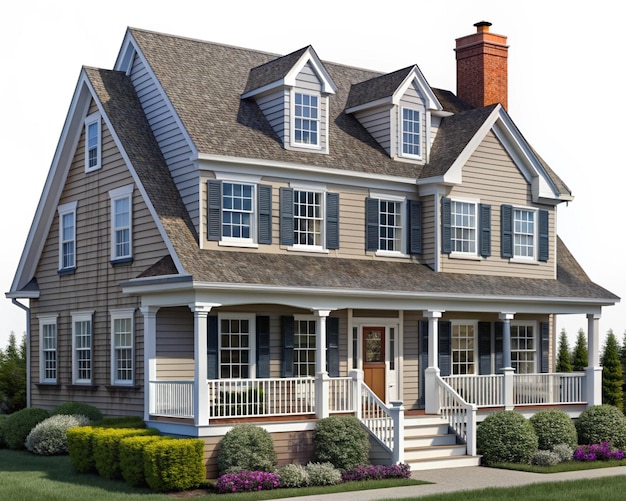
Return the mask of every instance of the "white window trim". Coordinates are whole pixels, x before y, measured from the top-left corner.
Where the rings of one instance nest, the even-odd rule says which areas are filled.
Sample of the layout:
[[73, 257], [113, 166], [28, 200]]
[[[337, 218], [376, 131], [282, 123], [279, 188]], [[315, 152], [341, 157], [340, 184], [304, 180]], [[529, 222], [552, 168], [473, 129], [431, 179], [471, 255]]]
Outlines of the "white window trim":
[[[422, 160], [424, 147], [424, 131], [423, 133], [424, 125], [424, 110], [416, 107], [408, 106], [400, 106], [399, 121], [399, 132], [400, 130], [399, 138], [398, 153], [400, 157], [415, 160]], [[404, 109], [417, 112], [419, 115], [419, 148], [420, 154], [416, 155], [407, 153], [404, 152]]]
[[222, 362], [221, 358], [222, 344], [222, 335], [221, 326], [222, 320], [248, 320], [249, 330], [249, 343], [248, 347], [249, 353], [249, 364], [248, 379], [255, 379], [257, 371], [256, 364], [256, 315], [252, 313], [230, 313], [226, 312], [218, 314], [218, 376], [221, 380], [221, 370]]
[[[327, 188], [325, 184], [315, 183], [306, 183], [294, 182], [289, 185], [294, 191], [308, 191], [318, 193], [321, 195], [320, 219], [322, 222], [322, 226], [320, 232], [320, 245], [315, 245], [299, 244], [295, 243], [287, 248], [288, 251], [301, 251], [328, 254], [329, 250], [326, 247], [326, 200]], [[293, 216], [294, 222], [296, 218], [295, 213]]]
[[[407, 238], [409, 218], [407, 212], [407, 198], [402, 196], [387, 195], [381, 194], [370, 194], [371, 197], [379, 200], [379, 215], [380, 213], [380, 201], [391, 202], [400, 202], [401, 231], [401, 236], [400, 249], [392, 251], [378, 249], [375, 253], [376, 256], [385, 257], [396, 257], [404, 258], [408, 257], [408, 243]], [[380, 246], [380, 236], [379, 238], [379, 248]]]
[[[112, 385], [117, 386], [132, 386], [134, 382], [136, 370], [135, 355], [135, 338], [134, 309], [128, 309], [110, 310], [110, 317], [111, 339], [111, 368], [111, 376], [110, 380]], [[116, 378], [117, 372], [117, 363], [115, 337], [115, 320], [120, 320], [122, 319], [130, 319], [131, 341], [132, 379], [130, 380], [120, 380]]]
[[[109, 194], [111, 206], [111, 220], [110, 251], [110, 258], [112, 262], [123, 260], [131, 259], [133, 255], [133, 202], [132, 197], [134, 189], [134, 184], [130, 184], [116, 189], [110, 190]], [[116, 233], [119, 228], [115, 226], [115, 202], [124, 199], [129, 199], [129, 222], [128, 226], [129, 232], [129, 255], [117, 256], [116, 253], [117, 244], [116, 237]]]
[[[94, 334], [93, 329], [93, 319], [94, 311], [89, 311], [85, 312], [70, 312], [72, 323], [71, 329], [72, 335], [72, 384], [92, 384], [94, 367], [93, 350], [93, 338]], [[78, 322], [89, 322], [91, 327], [90, 342], [90, 367], [91, 379], [78, 379], [78, 361], [76, 355], [76, 339], [75, 324]]]
[[[58, 314], [53, 315], [39, 316], [39, 341], [40, 345], [39, 349], [40, 359], [39, 367], [40, 379], [41, 383], [56, 383], [58, 379], [59, 360], [58, 359], [58, 326], [57, 324]], [[53, 378], [47, 378], [46, 373], [44, 352], [48, 350], [44, 350], [44, 335], [43, 331], [45, 325], [54, 325], [55, 329], [55, 343], [56, 365], [55, 372], [57, 377]]]
[[[304, 322], [315, 321], [315, 331], [314, 335], [316, 338], [315, 361], [317, 364], [317, 344], [319, 341], [318, 339], [320, 328], [319, 318], [313, 315], [297, 314], [293, 316], [294, 320], [294, 324], [299, 321], [306, 321]], [[304, 378], [310, 376], [295, 376], [295, 356], [294, 358], [294, 377]], [[295, 335], [295, 328], [294, 326], [294, 337]], [[294, 354], [296, 349], [294, 345]]]
[[[450, 258], [475, 260], [480, 261], [482, 258], [479, 253], [479, 233], [480, 229], [479, 224], [479, 216], [480, 218], [479, 210], [480, 200], [473, 199], [451, 198], [451, 220], [452, 218], [452, 203], [462, 203], [469, 204], [474, 206], [474, 252], [466, 252], [453, 250], [449, 255]], [[454, 239], [451, 234], [451, 245], [454, 246]], [[455, 227], [451, 222], [451, 233]]]
[[[257, 222], [259, 217], [258, 212], [258, 182], [251, 182], [248, 180], [231, 178], [232, 179], [221, 179], [222, 183], [222, 190], [220, 204], [220, 218], [222, 218], [224, 213], [224, 183], [247, 185], [252, 186], [252, 207], [250, 221], [250, 238], [238, 237], [225, 237], [221, 234], [218, 245], [223, 246], [232, 246], [254, 248], [258, 248], [257, 238], [258, 228]], [[220, 227], [224, 224], [222, 221]]]
[[[453, 335], [455, 325], [472, 326], [474, 334], [473, 364], [474, 369], [474, 373], [469, 375], [478, 375], [479, 371], [479, 364], [478, 341], [478, 320], [460, 319], [452, 319], [451, 322], [451, 343], [454, 337], [454, 333]], [[451, 350], [452, 357], [450, 363], [451, 374], [455, 375], [453, 370], [454, 368], [454, 362], [453, 355], [454, 349], [452, 345]]]
[[[68, 270], [72, 270], [76, 268], [77, 254], [77, 201], [73, 201], [59, 206], [57, 210], [59, 218], [59, 263], [58, 269], [61, 271]], [[64, 240], [63, 233], [64, 228], [63, 225], [63, 216], [70, 214], [70, 213], [74, 213], [74, 232], [73, 236], [74, 250], [74, 259], [71, 266], [64, 266], [63, 257], [64, 259], [63, 250], [63, 245], [66, 241]]]
[[[513, 257], [508, 260], [513, 263], [535, 264], [539, 264], [538, 257], [538, 245], [539, 241], [538, 234], [539, 232], [538, 209], [534, 207], [524, 206], [513, 206], [512, 211], [512, 249]], [[533, 223], [534, 227], [533, 240], [533, 256], [519, 256], [515, 255], [515, 238], [516, 234], [515, 227], [515, 210], [527, 211], [533, 213]]]
[[[540, 344], [539, 329], [538, 321], [530, 320], [511, 320], [511, 327], [517, 326], [532, 327], [533, 331], [534, 353], [533, 359], [534, 369], [532, 373], [537, 373], [539, 365], [539, 354], [541, 346]], [[515, 351], [511, 348], [511, 355]], [[519, 352], [520, 350], [514, 350]], [[511, 335], [512, 338], [512, 332]]]
[[[102, 148], [102, 131], [101, 116], [99, 112], [96, 112], [86, 117], [84, 122], [85, 140], [85, 172], [90, 172], [101, 169], [102, 164], [101, 152]], [[98, 131], [97, 132], [97, 158], [96, 165], [91, 167], [89, 165], [89, 152], [88, 129], [90, 125], [94, 124], [96, 122]]]
[[[295, 148], [301, 148], [317, 150], [321, 149], [322, 121], [323, 121], [322, 112], [322, 97], [319, 92], [302, 89], [292, 89], [290, 95], [290, 145]], [[318, 116], [317, 121], [318, 125], [317, 138], [317, 143], [306, 143], [296, 142], [295, 135], [295, 118], [296, 120], [295, 111], [295, 95], [297, 94], [309, 95], [317, 97], [318, 101]]]

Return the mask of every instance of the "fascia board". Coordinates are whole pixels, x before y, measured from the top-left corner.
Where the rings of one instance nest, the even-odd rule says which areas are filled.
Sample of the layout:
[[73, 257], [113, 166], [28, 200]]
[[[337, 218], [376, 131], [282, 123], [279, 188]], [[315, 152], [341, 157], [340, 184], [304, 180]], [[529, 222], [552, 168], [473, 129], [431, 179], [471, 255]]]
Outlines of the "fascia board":
[[329, 74], [326, 70], [323, 64], [312, 47], [308, 47], [306, 51], [301, 56], [297, 62], [287, 74], [284, 79], [285, 84], [291, 87], [295, 87], [297, 75], [301, 72], [305, 65], [310, 62], [322, 85], [322, 93], [329, 94], [336, 94], [337, 88]]
[[393, 104], [398, 105], [410, 85], [414, 82], [416, 82], [421, 92], [426, 99], [426, 108], [429, 110], [438, 111], [442, 111], [443, 107], [429, 85], [418, 67], [414, 66], [402, 83], [394, 93], [393, 96]]

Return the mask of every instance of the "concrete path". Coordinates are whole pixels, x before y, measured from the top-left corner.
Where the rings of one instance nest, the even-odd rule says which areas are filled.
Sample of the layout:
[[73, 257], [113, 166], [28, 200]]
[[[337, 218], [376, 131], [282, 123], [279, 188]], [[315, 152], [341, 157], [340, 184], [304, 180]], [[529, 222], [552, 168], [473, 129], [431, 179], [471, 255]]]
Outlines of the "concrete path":
[[448, 469], [442, 469], [413, 472], [412, 477], [418, 480], [432, 482], [432, 484], [343, 493], [308, 496], [289, 498], [301, 501], [373, 501], [383, 499], [400, 499], [410, 497], [419, 497], [434, 494], [480, 489], [490, 487], [506, 487], [519, 486], [542, 482], [549, 482], [575, 480], [586, 478], [598, 478], [610, 476], [626, 475], [626, 466], [611, 468], [602, 468], [580, 471], [548, 474], [532, 473], [483, 467], [468, 467]]

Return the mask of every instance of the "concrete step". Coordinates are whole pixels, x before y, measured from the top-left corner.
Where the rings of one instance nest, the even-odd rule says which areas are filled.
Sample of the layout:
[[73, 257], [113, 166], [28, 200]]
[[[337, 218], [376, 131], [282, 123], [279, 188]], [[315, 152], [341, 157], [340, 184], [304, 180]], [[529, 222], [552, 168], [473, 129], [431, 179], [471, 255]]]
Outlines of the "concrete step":
[[457, 439], [455, 435], [451, 434], [414, 435], [408, 435], [408, 430], [405, 430], [404, 444], [405, 448], [411, 448], [446, 445], [457, 445]]
[[405, 460], [406, 463], [410, 465], [411, 471], [430, 470], [435, 469], [443, 469], [472, 466], [480, 466], [480, 456], [473, 456], [463, 455], [461, 456], [455, 456], [440, 458], [434, 458], [410, 460]]
[[405, 447], [404, 454], [405, 461], [413, 460], [452, 457], [453, 456], [461, 456], [466, 455], [467, 451], [465, 444], [459, 444], [457, 445], [440, 445], [420, 447], [411, 447], [409, 448]]

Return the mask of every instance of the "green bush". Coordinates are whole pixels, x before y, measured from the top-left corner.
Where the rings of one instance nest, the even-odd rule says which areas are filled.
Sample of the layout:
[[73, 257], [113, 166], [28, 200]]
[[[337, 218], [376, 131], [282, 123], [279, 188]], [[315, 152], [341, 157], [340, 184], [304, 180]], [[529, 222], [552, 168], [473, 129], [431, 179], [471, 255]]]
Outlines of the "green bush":
[[557, 453], [547, 450], [539, 450], [531, 457], [531, 464], [541, 466], [550, 466], [558, 464], [562, 461], [560, 457]]
[[4, 421], [4, 439], [9, 449], [25, 449], [25, 444], [26, 438], [30, 432], [36, 425], [50, 416], [50, 413], [46, 410], [38, 408], [26, 408], [13, 413]]
[[549, 451], [555, 446], [561, 444], [566, 444], [574, 449], [578, 444], [578, 440], [576, 428], [572, 420], [564, 411], [556, 409], [545, 409], [537, 412], [529, 420], [534, 429], [538, 439], [538, 449]]
[[307, 464], [306, 469], [309, 485], [314, 486], [334, 485], [341, 482], [341, 473], [331, 462], [317, 463], [312, 462]]
[[267, 430], [251, 424], [238, 424], [226, 433], [220, 442], [217, 460], [217, 464], [220, 475], [226, 473], [234, 473], [244, 470], [273, 472], [276, 466], [276, 454], [271, 436]]
[[91, 426], [85, 426], [83, 427], [67, 429], [68, 452], [70, 457], [70, 461], [77, 472], [81, 473], [96, 472], [93, 444], [95, 434], [104, 432], [104, 429]]
[[290, 488], [300, 488], [309, 485], [309, 481], [307, 469], [303, 465], [290, 463], [279, 468], [277, 472], [280, 478], [281, 487]]
[[81, 402], [66, 402], [55, 407], [51, 413], [51, 415], [82, 415], [88, 417], [92, 423], [97, 423], [103, 419], [102, 413], [93, 405]]
[[4, 428], [6, 420], [8, 417], [8, 415], [0, 413], [0, 448], [4, 448], [6, 447], [6, 443], [4, 437]]
[[144, 449], [144, 468], [146, 482], [151, 489], [161, 492], [186, 490], [197, 487], [206, 480], [206, 471], [203, 463], [204, 443], [201, 439], [176, 439], [172, 438], [154, 441], [147, 444]]
[[130, 485], [136, 487], [143, 487], [147, 485], [144, 468], [144, 449], [147, 444], [157, 440], [167, 439], [171, 438], [158, 435], [141, 435], [123, 438], [119, 444], [120, 468], [122, 478]]
[[140, 429], [147, 428], [146, 424], [142, 417], [136, 416], [124, 416], [122, 417], [106, 417], [97, 423], [96, 426], [110, 428], [127, 428]]
[[588, 408], [580, 415], [575, 424], [578, 434], [579, 443], [585, 445], [598, 444], [602, 442], [608, 442], [614, 447], [621, 449], [626, 448], [626, 416], [616, 407], [607, 404], [593, 406]]
[[86, 416], [78, 415], [68, 415], [60, 414], [51, 416], [37, 424], [30, 432], [27, 437], [25, 443], [26, 449], [34, 454], [43, 455], [64, 455], [68, 454], [67, 431], [71, 428], [88, 425], [90, 421]]
[[533, 427], [527, 419], [518, 412], [510, 411], [497, 411], [490, 415], [477, 427], [477, 448], [478, 454], [482, 455], [482, 462], [488, 465], [498, 463], [529, 463], [538, 448], [538, 439]]
[[119, 445], [121, 440], [126, 437], [142, 435], [155, 435], [159, 433], [157, 429], [151, 428], [142, 429], [124, 428], [102, 428], [100, 433], [93, 435], [93, 454], [95, 466], [98, 473], [103, 477], [109, 479], [121, 479]]
[[337, 468], [346, 470], [358, 466], [368, 464], [370, 446], [368, 433], [362, 426], [358, 418], [354, 416], [333, 416], [318, 420], [314, 434], [315, 460], [322, 463], [329, 462]]

